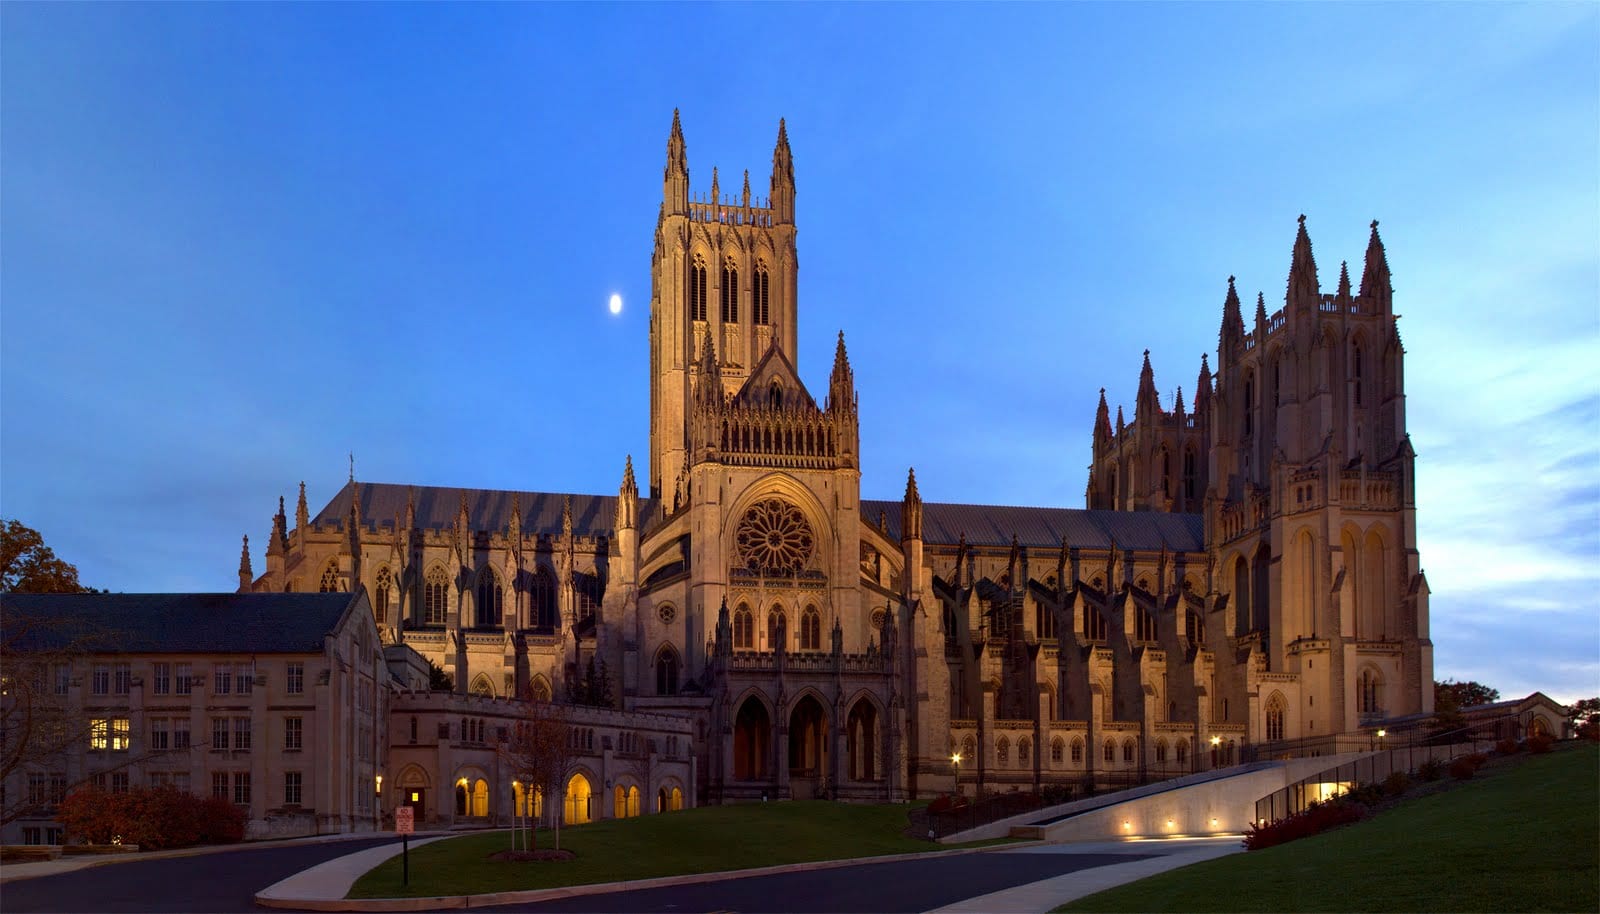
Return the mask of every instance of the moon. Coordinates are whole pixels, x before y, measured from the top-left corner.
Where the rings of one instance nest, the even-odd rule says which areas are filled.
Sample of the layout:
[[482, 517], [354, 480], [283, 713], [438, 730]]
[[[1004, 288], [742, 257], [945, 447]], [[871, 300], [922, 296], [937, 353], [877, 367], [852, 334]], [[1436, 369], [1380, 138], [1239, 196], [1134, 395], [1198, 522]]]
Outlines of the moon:
[[609, 310], [612, 315], [617, 315], [621, 313], [623, 304], [621, 294], [611, 294], [609, 301]]

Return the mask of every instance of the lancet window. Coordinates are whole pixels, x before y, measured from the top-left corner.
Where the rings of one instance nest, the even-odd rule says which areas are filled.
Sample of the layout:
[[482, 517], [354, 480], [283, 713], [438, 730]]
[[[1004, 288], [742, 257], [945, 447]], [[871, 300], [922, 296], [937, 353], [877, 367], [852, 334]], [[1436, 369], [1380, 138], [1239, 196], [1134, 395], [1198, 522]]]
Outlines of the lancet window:
[[725, 265], [722, 274], [722, 282], [720, 295], [721, 313], [721, 320], [726, 323], [738, 322], [738, 274], [737, 269], [730, 265]]
[[753, 293], [753, 303], [755, 323], [763, 325], [770, 324], [769, 297], [769, 273], [765, 262], [759, 262], [756, 269]]
[[447, 574], [441, 566], [435, 566], [428, 572], [424, 585], [424, 617], [423, 621], [425, 625], [444, 625], [446, 621], [446, 612], [449, 583]]
[[481, 627], [499, 626], [503, 624], [503, 589], [497, 576], [492, 568], [485, 568], [480, 575], [477, 591], [476, 624]]
[[820, 626], [820, 615], [815, 606], [808, 606], [802, 616], [800, 638], [801, 642], [800, 649], [814, 651], [821, 649]]
[[697, 255], [690, 268], [689, 275], [689, 303], [692, 320], [703, 321], [707, 319], [707, 277], [705, 265], [703, 259]]
[[754, 639], [753, 615], [748, 606], [741, 604], [735, 612], [733, 619], [733, 628], [734, 648], [739, 649], [754, 649]]

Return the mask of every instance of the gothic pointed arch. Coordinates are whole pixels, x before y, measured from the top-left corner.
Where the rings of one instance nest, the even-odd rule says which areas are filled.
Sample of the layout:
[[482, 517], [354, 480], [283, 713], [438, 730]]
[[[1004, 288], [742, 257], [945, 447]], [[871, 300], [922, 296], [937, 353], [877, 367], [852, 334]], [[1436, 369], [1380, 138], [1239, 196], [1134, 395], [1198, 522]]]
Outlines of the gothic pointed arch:
[[447, 623], [447, 619], [450, 585], [449, 575], [442, 564], [435, 563], [428, 570], [423, 581], [423, 614], [422, 623], [427, 626], [442, 626]]
[[379, 566], [374, 576], [374, 584], [371, 597], [371, 602], [374, 612], [375, 622], [381, 627], [387, 623], [395, 590], [393, 575], [388, 566]]
[[679, 653], [671, 643], [663, 643], [657, 650], [653, 664], [656, 677], [656, 694], [660, 696], [677, 695], [681, 668], [681, 659]]
[[1276, 741], [1286, 739], [1286, 727], [1287, 702], [1281, 692], [1274, 691], [1266, 703], [1264, 711], [1265, 733], [1267, 741]]
[[319, 580], [318, 592], [323, 593], [337, 592], [340, 590], [338, 562], [331, 558], [325, 566]]
[[475, 591], [476, 626], [483, 628], [503, 626], [504, 621], [504, 589], [498, 573], [492, 565], [485, 565], [478, 573]]
[[558, 614], [555, 577], [547, 567], [541, 565], [536, 567], [530, 578], [528, 586], [529, 598], [529, 616], [534, 630], [542, 632], [553, 632], [557, 626]]

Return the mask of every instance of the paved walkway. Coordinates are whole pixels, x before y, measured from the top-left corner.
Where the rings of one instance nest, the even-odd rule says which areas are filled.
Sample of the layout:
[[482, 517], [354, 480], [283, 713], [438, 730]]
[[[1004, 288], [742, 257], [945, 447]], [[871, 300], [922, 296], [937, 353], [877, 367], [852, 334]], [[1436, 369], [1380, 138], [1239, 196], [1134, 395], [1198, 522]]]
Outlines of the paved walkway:
[[[1236, 836], [1186, 839], [1159, 839], [1068, 844], [1007, 845], [859, 859], [803, 863], [747, 870], [481, 895], [404, 899], [345, 899], [352, 885], [364, 873], [401, 852], [397, 844], [376, 847], [331, 860], [269, 886], [256, 895], [257, 904], [277, 908], [325, 911], [413, 911], [528, 904], [624, 891], [635, 891], [823, 869], [836, 869], [889, 862], [981, 853], [1010, 853], [1090, 855], [1149, 855], [1147, 859], [1098, 866], [980, 896], [937, 909], [938, 914], [1041, 914], [1076, 898], [1162, 872], [1243, 850], [1240, 839]], [[419, 847], [438, 837], [411, 842]]]
[[1071, 901], [1111, 888], [1195, 863], [1243, 851], [1242, 840], [1236, 836], [1186, 839], [1179, 838], [1130, 841], [1039, 845], [1014, 851], [1025, 853], [1148, 853], [1159, 846], [1158, 857], [1088, 869], [973, 898], [938, 909], [928, 914], [1042, 914]]

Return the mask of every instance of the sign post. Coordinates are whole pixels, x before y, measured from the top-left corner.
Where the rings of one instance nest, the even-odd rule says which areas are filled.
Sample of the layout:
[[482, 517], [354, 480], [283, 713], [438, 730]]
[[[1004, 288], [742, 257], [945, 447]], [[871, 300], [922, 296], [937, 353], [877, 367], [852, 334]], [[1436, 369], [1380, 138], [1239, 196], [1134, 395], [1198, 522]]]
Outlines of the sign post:
[[414, 833], [414, 807], [408, 806], [398, 806], [395, 811], [395, 830], [402, 838], [402, 860], [403, 885], [409, 886], [409, 835]]

